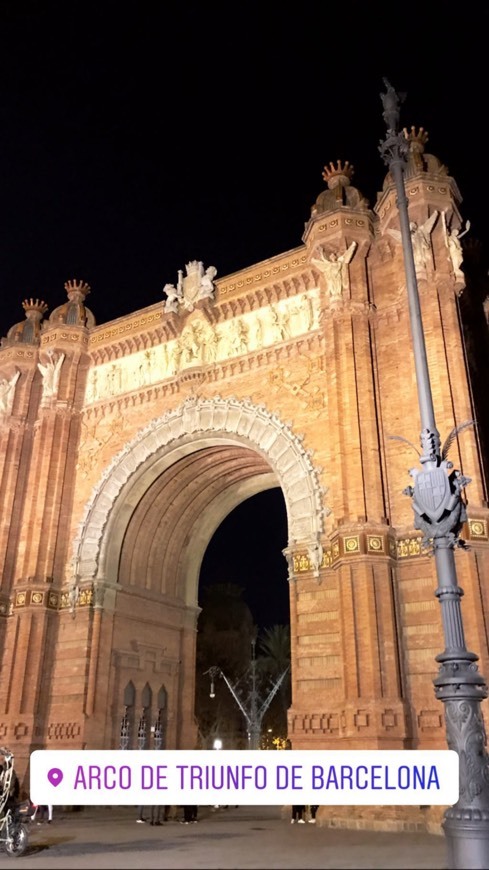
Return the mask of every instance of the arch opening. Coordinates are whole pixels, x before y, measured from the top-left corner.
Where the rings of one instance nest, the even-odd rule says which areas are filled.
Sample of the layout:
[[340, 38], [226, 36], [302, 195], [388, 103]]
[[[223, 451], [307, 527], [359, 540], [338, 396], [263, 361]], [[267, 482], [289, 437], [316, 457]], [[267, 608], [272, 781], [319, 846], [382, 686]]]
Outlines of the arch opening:
[[[283, 495], [280, 488], [273, 488], [251, 496], [227, 515], [214, 534], [205, 552], [199, 579], [199, 614], [197, 628], [195, 709], [200, 748], [213, 748], [216, 739], [227, 749], [253, 748], [251, 741], [267, 749], [285, 745], [287, 737], [287, 714], [291, 701], [290, 668], [290, 611], [288, 569], [283, 553], [287, 540], [287, 519]], [[217, 669], [222, 669], [224, 680]]]
[[187, 402], [179, 409], [150, 424], [114, 460], [95, 489], [81, 525], [74, 550], [78, 581], [93, 580], [98, 603], [112, 611], [112, 657], [110, 665], [98, 663], [98, 681], [105, 679], [113, 699], [111, 713], [112, 745], [117, 743], [116, 737], [124, 687], [132, 680], [139, 695], [147, 684], [154, 694], [163, 683], [168, 691], [167, 720], [167, 747], [192, 748], [196, 745], [194, 709], [196, 634], [199, 611], [198, 586], [203, 556], [216, 530], [236, 507], [255, 495], [271, 490], [281, 490], [286, 520], [286, 536], [283, 544], [310, 546], [320, 541], [323, 513], [321, 487], [309, 453], [303, 449], [301, 440], [274, 415], [248, 402], [216, 399]]

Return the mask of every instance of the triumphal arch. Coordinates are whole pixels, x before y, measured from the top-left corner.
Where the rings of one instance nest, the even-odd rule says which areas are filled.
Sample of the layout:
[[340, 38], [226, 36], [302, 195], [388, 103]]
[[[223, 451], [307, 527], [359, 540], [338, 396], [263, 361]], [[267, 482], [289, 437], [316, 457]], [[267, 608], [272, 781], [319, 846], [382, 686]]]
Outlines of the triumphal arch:
[[[435, 657], [444, 647], [434, 564], [413, 524], [412, 502], [401, 491], [411, 482], [407, 471], [418, 462], [419, 419], [396, 196], [389, 174], [372, 208], [352, 182], [353, 167], [340, 161], [327, 166], [299, 246], [224, 278], [218, 265], [192, 260], [168, 280], [161, 298], [147, 308], [98, 326], [87, 304], [88, 287], [81, 279], [66, 282], [67, 300], [48, 314], [43, 300], [24, 300], [25, 319], [11, 328], [0, 347], [1, 624], [0, 741], [14, 747], [20, 768], [35, 748], [117, 748], [125, 709], [133, 748], [142, 707], [150, 723], [163, 716], [166, 747], [195, 748], [194, 694], [198, 580], [201, 563], [211, 536], [228, 513], [249, 495], [280, 486], [287, 509], [293, 699], [287, 723], [293, 748], [444, 748], [443, 708], [434, 695]], [[437, 423], [443, 437], [474, 415], [457, 302], [463, 287], [460, 193], [446, 166], [426, 151], [426, 134], [412, 128], [406, 187]], [[468, 647], [479, 654], [482, 673], [489, 675], [487, 634], [488, 517], [483, 465], [477, 430], [472, 425], [453, 441], [450, 459], [473, 480], [467, 492], [466, 551], [456, 550]]]

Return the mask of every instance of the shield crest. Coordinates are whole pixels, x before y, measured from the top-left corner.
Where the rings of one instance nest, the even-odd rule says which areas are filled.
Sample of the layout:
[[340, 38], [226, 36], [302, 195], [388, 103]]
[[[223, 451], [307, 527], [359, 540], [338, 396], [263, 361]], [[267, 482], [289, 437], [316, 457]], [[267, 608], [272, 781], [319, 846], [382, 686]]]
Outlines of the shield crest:
[[446, 507], [451, 496], [450, 483], [447, 475], [443, 469], [438, 468], [427, 472], [419, 472], [417, 475], [414, 490], [414, 497], [416, 508], [420, 514], [425, 514], [433, 522], [437, 522], [441, 517]]
[[203, 263], [198, 261], [192, 261], [186, 265], [186, 270], [187, 274], [183, 281], [183, 293], [185, 306], [191, 310], [193, 306], [199, 297], [203, 272]]

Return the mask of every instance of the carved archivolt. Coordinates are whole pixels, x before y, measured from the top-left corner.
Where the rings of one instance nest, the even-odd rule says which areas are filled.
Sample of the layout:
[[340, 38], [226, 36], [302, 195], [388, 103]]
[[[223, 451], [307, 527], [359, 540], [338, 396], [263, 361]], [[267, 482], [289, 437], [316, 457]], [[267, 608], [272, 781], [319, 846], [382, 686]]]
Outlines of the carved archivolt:
[[72, 571], [76, 578], [85, 579], [104, 577], [104, 538], [108, 536], [111, 517], [122, 489], [134, 474], [146, 465], [149, 471], [153, 463], [182, 444], [194, 444], [199, 447], [203, 439], [215, 436], [225, 436], [227, 443], [236, 444], [256, 450], [268, 461], [282, 489], [287, 510], [289, 533], [289, 547], [301, 544], [308, 546], [319, 543], [323, 529], [324, 505], [324, 491], [320, 484], [318, 472], [312, 464], [310, 452], [304, 448], [301, 436], [297, 435], [273, 413], [246, 400], [214, 398], [210, 399], [198, 399], [191, 397], [178, 408], [152, 421], [116, 456], [104, 472], [87, 505], [74, 544]]

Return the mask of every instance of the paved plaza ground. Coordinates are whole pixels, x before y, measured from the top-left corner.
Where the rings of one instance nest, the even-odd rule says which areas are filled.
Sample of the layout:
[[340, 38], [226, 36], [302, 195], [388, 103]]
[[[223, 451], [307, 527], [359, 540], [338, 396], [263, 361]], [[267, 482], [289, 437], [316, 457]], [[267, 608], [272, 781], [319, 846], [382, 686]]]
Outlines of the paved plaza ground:
[[136, 823], [137, 807], [90, 807], [77, 812], [62, 813], [55, 806], [53, 824], [29, 825], [29, 851], [16, 860], [0, 852], [0, 868], [16, 866], [20, 870], [76, 870], [80, 868], [107, 870], [166, 870], [200, 870], [245, 870], [249, 868], [292, 870], [342, 870], [346, 868], [382, 870], [410, 869], [443, 870], [447, 867], [445, 837], [424, 833], [382, 833], [332, 829], [311, 824], [291, 825], [289, 817], [284, 817], [280, 807], [240, 807], [213, 811], [208, 807], [199, 808], [199, 823], [184, 825], [175, 820], [158, 827]]

